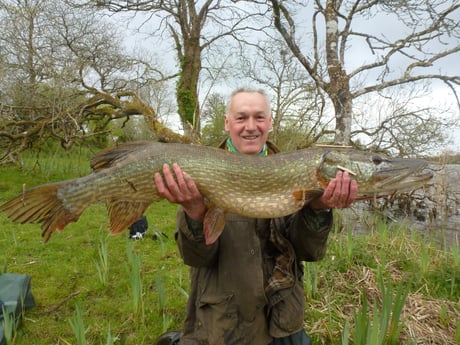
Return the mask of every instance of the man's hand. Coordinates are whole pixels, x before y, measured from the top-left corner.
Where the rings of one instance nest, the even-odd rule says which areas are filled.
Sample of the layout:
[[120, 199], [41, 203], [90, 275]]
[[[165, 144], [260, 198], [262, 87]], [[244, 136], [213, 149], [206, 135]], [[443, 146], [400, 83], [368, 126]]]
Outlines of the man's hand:
[[348, 172], [338, 171], [335, 178], [330, 181], [327, 187], [321, 197], [312, 201], [309, 205], [314, 209], [337, 208], [345, 208], [349, 207], [351, 203], [355, 200], [358, 192], [358, 185], [356, 181], [351, 179]]
[[204, 198], [201, 194], [192, 178], [187, 174], [181, 170], [178, 164], [174, 163], [172, 166], [173, 172], [167, 164], [163, 165], [163, 177], [157, 172], [154, 177], [156, 186], [158, 193], [166, 198], [170, 202], [180, 204], [191, 219], [198, 221], [203, 221], [206, 211], [206, 207], [204, 202]]

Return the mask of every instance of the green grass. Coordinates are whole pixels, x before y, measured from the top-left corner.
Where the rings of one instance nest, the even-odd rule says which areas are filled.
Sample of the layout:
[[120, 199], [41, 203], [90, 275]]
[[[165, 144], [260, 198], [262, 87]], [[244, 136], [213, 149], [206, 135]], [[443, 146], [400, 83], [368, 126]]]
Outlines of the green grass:
[[[94, 205], [87, 209], [77, 223], [70, 224], [63, 232], [54, 234], [48, 243], [41, 241], [39, 225], [20, 225], [12, 223], [0, 213], [0, 267], [7, 272], [32, 275], [32, 292], [36, 300], [36, 307], [28, 311], [12, 343], [17, 345], [82, 344], [105, 344], [150, 345], [165, 330], [180, 328], [185, 317], [185, 306], [189, 289], [188, 268], [181, 262], [174, 239], [176, 206], [163, 201], [152, 205], [146, 212], [150, 228], [146, 238], [140, 241], [127, 240], [127, 232], [116, 236], [107, 236], [108, 219], [104, 205]], [[364, 337], [389, 344], [392, 335], [401, 335], [400, 343], [454, 344], [460, 342], [460, 263], [458, 242], [446, 249], [401, 226], [388, 226], [377, 221], [370, 223], [370, 231], [363, 235], [355, 235], [349, 226], [342, 230], [340, 215], [337, 219], [336, 229], [330, 236], [328, 253], [323, 261], [305, 264], [305, 297], [307, 302], [305, 328], [316, 344], [354, 344]], [[59, 157], [42, 157], [39, 167], [31, 157], [24, 159], [24, 170], [10, 167], [0, 167], [0, 203], [20, 192], [24, 183], [29, 187], [46, 182], [81, 176], [89, 172], [88, 161], [92, 153], [88, 152], [76, 159], [71, 155]], [[161, 235], [152, 240], [153, 233], [164, 232], [167, 237]]]

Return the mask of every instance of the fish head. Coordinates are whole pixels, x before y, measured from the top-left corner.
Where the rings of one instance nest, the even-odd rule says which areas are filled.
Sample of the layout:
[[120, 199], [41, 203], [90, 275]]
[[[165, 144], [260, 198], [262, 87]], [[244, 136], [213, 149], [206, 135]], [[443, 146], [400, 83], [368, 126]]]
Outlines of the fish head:
[[358, 184], [358, 200], [363, 200], [381, 196], [389, 195], [399, 192], [409, 191], [420, 187], [427, 182], [433, 177], [433, 173], [422, 170], [427, 167], [427, 161], [419, 159], [413, 159], [391, 158], [383, 154], [364, 151], [339, 149], [326, 151], [322, 157], [322, 161], [317, 172], [318, 180], [326, 187], [330, 180], [334, 178], [339, 170], [348, 171], [351, 178], [356, 180]]

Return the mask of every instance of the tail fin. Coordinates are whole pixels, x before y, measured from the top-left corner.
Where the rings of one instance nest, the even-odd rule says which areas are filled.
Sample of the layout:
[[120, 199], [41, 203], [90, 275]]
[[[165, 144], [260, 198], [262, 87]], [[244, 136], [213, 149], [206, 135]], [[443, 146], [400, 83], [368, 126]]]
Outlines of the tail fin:
[[61, 183], [53, 183], [36, 187], [26, 191], [4, 204], [0, 206], [0, 210], [4, 212], [11, 220], [22, 224], [27, 223], [40, 223], [43, 231], [42, 236], [45, 242], [47, 242], [55, 230], [61, 231], [71, 222], [76, 222], [81, 214], [74, 214], [64, 208], [64, 206], [57, 196], [57, 192], [62, 185]]

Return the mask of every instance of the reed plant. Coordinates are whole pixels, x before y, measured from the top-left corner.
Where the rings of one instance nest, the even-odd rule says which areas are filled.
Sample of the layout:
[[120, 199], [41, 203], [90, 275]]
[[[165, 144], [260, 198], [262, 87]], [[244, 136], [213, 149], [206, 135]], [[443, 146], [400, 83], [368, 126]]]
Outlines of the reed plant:
[[15, 316], [14, 313], [9, 314], [7, 309], [3, 304], [2, 306], [2, 316], [1, 322], [3, 329], [4, 336], [6, 343], [6, 345], [12, 345], [14, 342], [14, 337], [16, 326]]
[[166, 239], [165, 235], [161, 230], [154, 226], [152, 226], [153, 230], [153, 237], [157, 240], [158, 240], [160, 244], [161, 254], [162, 256], [166, 255], [167, 250], [166, 243]]
[[98, 245], [97, 250], [98, 248], [98, 261], [95, 262], [96, 267], [98, 274], [99, 280], [105, 288], [108, 284], [109, 262], [108, 250], [107, 245], [107, 237], [105, 236], [99, 239]]
[[349, 226], [346, 227], [347, 231], [346, 242], [345, 246], [346, 252], [346, 258], [349, 262], [351, 260], [354, 252], [354, 248], [353, 233], [352, 228]]
[[189, 294], [185, 288], [184, 287], [184, 281], [182, 271], [180, 271], [178, 277], [177, 281], [174, 281], [177, 291], [179, 291], [185, 299], [187, 299], [189, 298]]
[[75, 307], [75, 315], [71, 318], [69, 320], [70, 325], [74, 335], [76, 342], [77, 345], [86, 345], [87, 343], [86, 337], [85, 332], [86, 334], [86, 329], [84, 323], [82, 306], [78, 303], [77, 303]]
[[18, 244], [16, 233], [17, 232], [13, 229], [11, 233], [14, 246], [17, 246]]
[[422, 242], [420, 246], [419, 264], [422, 275], [426, 275], [429, 271], [430, 267], [430, 259], [432, 254], [429, 250], [429, 246], [423, 242]]
[[390, 283], [386, 284], [383, 278], [382, 267], [379, 267], [378, 277], [382, 298], [379, 321], [379, 326], [378, 339], [382, 341], [382, 343], [389, 344], [394, 344], [398, 343], [403, 323], [401, 319], [402, 311], [408, 295], [407, 287], [401, 282], [397, 284], [397, 288], [394, 290]]
[[[453, 266], [453, 268], [450, 280], [451, 280], [450, 295], [450, 296], [454, 296], [456, 290], [457, 292], [460, 288], [460, 248], [459, 239], [460, 238], [456, 237], [454, 242], [452, 243], [450, 251], [452, 256]], [[460, 329], [459, 330], [459, 343], [460, 341]], [[458, 327], [460, 328], [460, 322], [459, 321]]]
[[164, 273], [161, 270], [157, 275], [156, 284], [156, 288], [158, 296], [158, 304], [159, 314], [161, 318], [162, 322], [162, 331], [165, 332], [167, 331], [169, 326], [171, 322], [171, 318], [168, 313], [167, 309], [166, 300], [166, 293]]
[[451, 245], [451, 246], [450, 253], [451, 251], [454, 266], [459, 267], [460, 267], [460, 248], [459, 237], [457, 236], [454, 240], [454, 241]]
[[107, 335], [105, 344], [108, 345], [114, 345], [119, 340], [118, 337], [114, 337], [111, 332], [111, 329], [110, 324], [109, 324], [107, 332]]
[[158, 298], [158, 305], [159, 315], [163, 315], [165, 307], [165, 286], [164, 277], [162, 273], [161, 272], [157, 274], [156, 283], [156, 287]]
[[349, 344], [349, 340], [350, 328], [349, 321], [347, 320], [345, 320], [343, 331], [340, 339], [341, 343], [339, 344], [343, 345], [347, 345]]
[[127, 267], [129, 279], [130, 289], [132, 300], [132, 311], [135, 318], [143, 318], [144, 309], [143, 306], [143, 291], [141, 273], [142, 272], [141, 255], [133, 251], [133, 247], [131, 241], [128, 240], [126, 245], [127, 261]]
[[305, 262], [304, 265], [304, 274], [306, 278], [304, 281], [304, 289], [306, 298], [310, 300], [316, 298], [318, 291], [319, 275], [318, 266], [316, 263], [312, 262]]
[[[381, 306], [375, 303], [370, 314], [369, 310], [367, 297], [363, 294], [361, 308], [354, 314], [354, 325], [353, 344], [358, 345], [367, 345], [371, 344], [375, 345], [398, 344], [400, 335], [402, 328], [401, 313], [407, 297], [407, 292], [401, 283], [394, 292], [390, 285], [385, 284], [381, 275], [379, 273], [381, 300]], [[342, 337], [342, 345], [348, 344], [348, 323], [344, 330], [344, 334]]]

